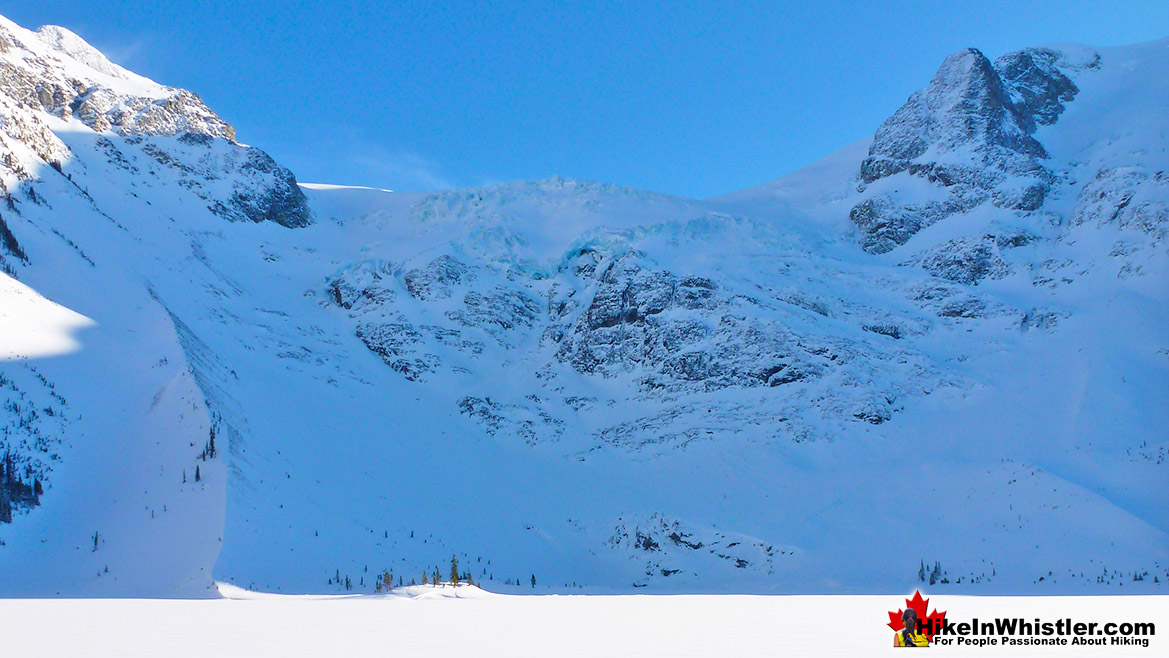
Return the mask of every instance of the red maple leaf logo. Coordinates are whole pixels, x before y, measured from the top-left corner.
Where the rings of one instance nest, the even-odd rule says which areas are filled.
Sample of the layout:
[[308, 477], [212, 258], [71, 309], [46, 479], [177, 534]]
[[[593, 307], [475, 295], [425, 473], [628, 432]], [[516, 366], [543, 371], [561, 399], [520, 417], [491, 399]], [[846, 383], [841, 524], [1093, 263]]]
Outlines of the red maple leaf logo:
[[[922, 633], [932, 642], [935, 633], [940, 630], [945, 619], [946, 612], [935, 610], [927, 615], [927, 608], [929, 599], [923, 599], [919, 591], [915, 591], [913, 599], [906, 599], [906, 606], [914, 610], [921, 625]], [[895, 612], [888, 612], [889, 620], [888, 626], [895, 631], [901, 631], [904, 627], [902, 616], [904, 609], [899, 609]]]

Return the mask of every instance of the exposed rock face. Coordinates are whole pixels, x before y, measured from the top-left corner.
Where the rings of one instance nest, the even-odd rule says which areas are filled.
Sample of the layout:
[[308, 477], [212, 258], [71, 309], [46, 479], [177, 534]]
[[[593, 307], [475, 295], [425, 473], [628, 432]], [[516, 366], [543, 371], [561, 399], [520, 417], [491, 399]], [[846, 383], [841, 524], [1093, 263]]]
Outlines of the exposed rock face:
[[890, 195], [880, 195], [865, 200], [857, 204], [850, 212], [850, 220], [861, 229], [864, 235], [863, 248], [872, 253], [884, 253], [906, 242], [920, 230], [944, 218], [974, 206], [969, 199], [965, 202], [949, 200], [943, 202], [931, 201], [920, 203], [900, 203]]
[[[234, 129], [189, 91], [161, 86], [117, 66], [70, 31], [51, 25], [34, 34], [25, 32], [4, 21], [0, 26], [0, 131], [31, 149], [46, 163], [59, 170], [71, 159], [70, 150], [43, 121], [46, 114], [65, 120], [75, 119], [101, 135], [122, 162], [129, 163], [122, 151], [135, 146], [178, 176], [181, 184], [203, 199], [211, 211], [231, 221], [271, 221], [291, 228], [311, 224], [310, 209], [292, 174], [261, 150], [236, 143]], [[10, 167], [12, 175], [20, 176], [22, 172]], [[224, 190], [221, 181], [229, 181], [229, 190]]]
[[[979, 50], [967, 49], [947, 57], [927, 89], [916, 94], [877, 130], [868, 158], [861, 164], [861, 180], [868, 183], [905, 170], [932, 147], [941, 154], [967, 146], [986, 159], [1005, 154], [996, 164], [1024, 171], [1038, 167], [1033, 159], [1045, 156], [1044, 148], [1027, 133], [1033, 131], [1033, 119], [1012, 102], [1003, 81], [987, 58]], [[963, 181], [977, 172], [972, 169], [953, 171], [932, 162], [918, 163], [929, 165], [928, 171], [941, 170], [940, 184], [947, 186]]]
[[[488, 244], [481, 239], [488, 226], [507, 227], [505, 212], [527, 212], [529, 204], [557, 214], [567, 207], [602, 209], [633, 200], [643, 210], [677, 202], [575, 181], [554, 180], [487, 188], [459, 194], [442, 193], [419, 201], [414, 210], [429, 222], [445, 221], [466, 230], [448, 254], [410, 259], [406, 264], [360, 262], [342, 270], [325, 285], [329, 300], [353, 317], [355, 333], [366, 346], [405, 379], [424, 385], [454, 377], [470, 391], [477, 373], [497, 362], [522, 362], [534, 375], [525, 388], [462, 395], [456, 406], [492, 435], [517, 437], [528, 443], [557, 440], [570, 427], [589, 426], [597, 443], [637, 449], [655, 445], [678, 447], [757, 423], [778, 428], [777, 439], [803, 441], [830, 437], [821, 424], [886, 422], [901, 407], [903, 398], [933, 387], [934, 375], [927, 359], [898, 343], [925, 330], [921, 319], [884, 312], [842, 299], [826, 298], [796, 287], [774, 290], [666, 268], [638, 247], [646, 241], [665, 240], [670, 250], [698, 248], [695, 225], [714, 230], [742, 230], [742, 222], [710, 217], [633, 229], [593, 230], [566, 253], [542, 262], [527, 255], [524, 235]], [[909, 369], [921, 374], [910, 389], [893, 383], [892, 372]], [[774, 402], [771, 406], [729, 401], [746, 392]], [[609, 385], [626, 392], [624, 400], [595, 395]], [[998, 274], [974, 264], [978, 278]], [[705, 402], [703, 396], [726, 396], [718, 405]], [[622, 412], [609, 419], [603, 409], [618, 406]], [[951, 317], [984, 311], [972, 305]], [[473, 261], [465, 254], [489, 251]]]
[[[1011, 92], [1018, 115], [1028, 122], [1032, 121], [1040, 125], [1052, 125], [1065, 108], [1065, 104], [1072, 101], [1079, 90], [1072, 80], [1059, 68], [1066, 65], [1058, 52], [1045, 48], [1033, 48], [1006, 54], [995, 61], [994, 68], [1003, 81], [1005, 87]], [[1081, 67], [1098, 67], [1099, 58], [1098, 54], [1095, 59]]]
[[429, 263], [425, 267], [412, 269], [403, 276], [404, 283], [410, 295], [420, 300], [425, 301], [436, 299], [446, 299], [452, 296], [452, 286], [456, 285], [462, 280], [472, 278], [466, 265], [449, 256], [442, 256]]
[[[989, 200], [998, 208], [1024, 212], [1038, 210], [1057, 177], [1042, 164], [1048, 152], [1033, 136], [1037, 126], [1052, 124], [1079, 90], [1063, 70], [1073, 67], [1050, 49], [1029, 49], [1005, 55], [992, 64], [981, 52], [970, 48], [948, 56], [927, 88], [917, 93], [877, 130], [867, 158], [860, 165], [861, 186], [871, 187], [849, 215], [862, 233], [862, 247], [872, 253], [886, 253], [901, 245], [924, 228], [951, 215], [965, 212]], [[937, 189], [936, 197], [916, 201], [893, 187], [875, 184], [901, 174], [923, 179]]]
[[1151, 172], [1140, 166], [1106, 167], [1098, 171], [1094, 179], [1082, 188], [1070, 218], [1069, 227], [1092, 223], [1103, 225], [1113, 224], [1121, 228], [1132, 228], [1149, 235], [1158, 240], [1163, 239], [1169, 234], [1169, 173], [1163, 171]]
[[773, 545], [753, 537], [738, 535], [730, 536], [712, 528], [696, 528], [681, 520], [656, 513], [648, 516], [618, 518], [611, 533], [604, 543], [605, 548], [625, 554], [645, 570], [633, 584], [639, 588], [656, 580], [667, 579], [687, 581], [699, 575], [692, 570], [696, 562], [711, 570], [745, 570], [765, 577], [772, 574], [787, 561], [796, 557], [798, 550], [794, 547]]
[[779, 386], [822, 376], [835, 358], [829, 346], [808, 347], [781, 324], [759, 319], [760, 311], [754, 301], [721, 292], [715, 282], [703, 277], [677, 275], [644, 267], [644, 256], [632, 252], [613, 260], [595, 252], [582, 252], [572, 262], [572, 273], [591, 279], [593, 295], [583, 313], [567, 314], [574, 296], [553, 297], [552, 304], [562, 318], [574, 318], [568, 324], [555, 324], [544, 335], [558, 344], [556, 357], [580, 372], [608, 377], [637, 372], [643, 390], [698, 388], [707, 392], [728, 387]]
[[1010, 273], [1011, 267], [998, 254], [999, 247], [995, 236], [989, 235], [980, 240], [952, 240], [928, 252], [922, 263], [922, 267], [936, 277], [964, 284], [976, 284], [984, 278], [1000, 279]]
[[[113, 129], [121, 135], [176, 135], [189, 132], [235, 141], [234, 129], [215, 114], [192, 92], [160, 86], [115, 65], [73, 33], [57, 26], [46, 26], [36, 33], [43, 48], [21, 42], [14, 33], [0, 25], [0, 41], [7, 45], [9, 57], [0, 58], [0, 92], [25, 107], [36, 109], [64, 118], [75, 117], [99, 133]], [[62, 64], [70, 59], [74, 66]]]

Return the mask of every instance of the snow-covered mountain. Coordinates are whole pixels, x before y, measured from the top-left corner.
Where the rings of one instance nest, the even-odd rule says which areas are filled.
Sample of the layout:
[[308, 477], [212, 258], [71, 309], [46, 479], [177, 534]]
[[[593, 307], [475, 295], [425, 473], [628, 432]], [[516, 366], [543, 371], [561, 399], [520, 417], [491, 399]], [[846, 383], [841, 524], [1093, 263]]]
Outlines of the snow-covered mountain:
[[284, 592], [370, 591], [384, 570], [406, 583], [447, 567], [452, 553], [488, 589], [618, 591], [804, 592], [901, 591], [936, 563], [935, 586], [970, 592], [1158, 592], [1169, 565], [1167, 260], [1169, 40], [1111, 50], [1064, 46], [1014, 52], [991, 62], [975, 49], [959, 52], [869, 139], [772, 183], [717, 199], [693, 200], [561, 177], [428, 195], [302, 184], [260, 150], [238, 143], [233, 130], [190, 92], [167, 88], [123, 70], [63, 27], [30, 31], [0, 20], [0, 385], [4, 483], [0, 490], [0, 591], [6, 595], [214, 595], [213, 580]]

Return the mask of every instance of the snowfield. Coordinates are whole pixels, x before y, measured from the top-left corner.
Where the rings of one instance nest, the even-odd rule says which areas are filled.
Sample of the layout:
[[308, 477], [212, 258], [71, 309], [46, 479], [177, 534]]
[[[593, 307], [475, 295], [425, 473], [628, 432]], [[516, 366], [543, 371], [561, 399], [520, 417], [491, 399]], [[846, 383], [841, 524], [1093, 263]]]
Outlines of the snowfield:
[[0, 359], [31, 359], [69, 353], [80, 348], [82, 344], [74, 337], [75, 333], [92, 325], [93, 321], [46, 299], [30, 288], [9, 277], [1, 277], [0, 282], [0, 296], [6, 301], [0, 309], [0, 336], [4, 336], [0, 348]]
[[[892, 655], [893, 631], [886, 627], [887, 611], [904, 607], [904, 596], [503, 596], [470, 589], [412, 588], [409, 594], [382, 596], [292, 596], [260, 595], [222, 586], [225, 599], [212, 601], [119, 599], [111, 600], [0, 600], [0, 614], [7, 622], [6, 651], [23, 656], [74, 656], [82, 646], [86, 655], [154, 658], [158, 656], [278, 656], [282, 658], [336, 656], [494, 657], [521, 658], [620, 656], [626, 658], [655, 656], [729, 658], [817, 655], [846, 657]], [[1162, 596], [1134, 597], [980, 597], [937, 595], [929, 597], [930, 608], [944, 610], [953, 618], [1019, 617], [1084, 621], [1152, 621], [1162, 634], [1151, 638], [1149, 647], [930, 647], [943, 655], [1107, 656], [1162, 656], [1169, 644], [1163, 635], [1169, 624], [1169, 598]]]

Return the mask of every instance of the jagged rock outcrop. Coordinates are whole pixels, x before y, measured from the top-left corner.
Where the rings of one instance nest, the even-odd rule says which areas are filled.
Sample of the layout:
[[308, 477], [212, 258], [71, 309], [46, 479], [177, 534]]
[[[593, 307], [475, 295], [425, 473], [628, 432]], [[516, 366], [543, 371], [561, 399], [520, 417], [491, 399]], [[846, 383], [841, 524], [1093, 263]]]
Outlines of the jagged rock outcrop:
[[[236, 143], [234, 129], [205, 105], [193, 92], [159, 85], [117, 66], [70, 31], [50, 25], [33, 34], [0, 18], [0, 131], [33, 151], [46, 164], [63, 173], [71, 157], [70, 148], [46, 124], [42, 116], [51, 115], [67, 121], [75, 120], [103, 136], [104, 143], [117, 154], [117, 161], [131, 165], [122, 151], [136, 148], [180, 178], [178, 183], [202, 198], [211, 212], [231, 221], [273, 222], [292, 228], [311, 224], [311, 213], [293, 174], [259, 149]], [[7, 168], [12, 177], [33, 176], [27, 166]]]
[[[932, 148], [940, 154], [951, 153], [965, 147], [983, 158], [983, 164], [994, 164], [996, 169], [1024, 173], [1039, 167], [1035, 159], [1046, 156], [1044, 149], [1029, 133], [1034, 130], [1034, 118], [1013, 103], [1001, 77], [987, 58], [977, 49], [965, 49], [946, 58], [928, 87], [916, 94], [877, 130], [868, 157], [861, 165], [861, 181], [869, 183], [905, 170]], [[952, 168], [937, 162], [919, 162], [921, 169], [915, 175], [933, 176], [943, 187], [962, 182], [991, 182], [979, 176], [982, 172], [976, 167]]]
[[656, 513], [645, 516], [619, 517], [603, 547], [624, 555], [643, 570], [633, 586], [640, 587], [659, 579], [689, 580], [699, 575], [693, 571], [696, 564], [701, 564], [707, 569], [745, 570], [763, 577], [773, 574], [775, 569], [798, 555], [799, 550], [791, 546], [772, 544], [756, 538], [742, 535], [728, 535], [713, 528], [698, 528], [682, 520]]
[[1057, 120], [1067, 104], [1074, 99], [1079, 89], [1060, 67], [1077, 68], [1094, 68], [1099, 66], [1099, 55], [1095, 55], [1089, 62], [1073, 65], [1064, 61], [1060, 53], [1049, 48], [1030, 48], [1004, 55], [995, 61], [994, 68], [1002, 80], [1005, 88], [1010, 92], [1017, 113], [1023, 121], [1040, 125], [1051, 125]]
[[722, 293], [714, 281], [703, 277], [678, 275], [645, 267], [644, 256], [633, 251], [615, 259], [596, 252], [584, 251], [571, 262], [571, 272], [592, 284], [592, 297], [583, 313], [566, 314], [573, 296], [552, 298], [552, 304], [562, 316], [572, 318], [568, 324], [555, 323], [544, 335], [557, 344], [556, 357], [584, 373], [610, 377], [634, 372], [643, 388], [677, 390], [697, 386], [705, 392], [727, 387], [779, 386], [821, 376], [835, 358], [829, 346], [809, 346], [780, 324], [762, 321], [753, 301]]
[[[877, 130], [867, 158], [860, 165], [860, 181], [866, 197], [854, 206], [849, 216], [862, 233], [862, 247], [872, 253], [886, 253], [903, 244], [921, 230], [952, 215], [968, 211], [989, 200], [997, 207], [1010, 211], [1029, 212], [1040, 208], [1057, 177], [1043, 165], [1048, 152], [1034, 136], [1037, 126], [1053, 124], [1079, 90], [1064, 69], [1093, 67], [1093, 62], [1071, 64], [1051, 49], [1029, 49], [1005, 55], [992, 63], [977, 49], [965, 49], [947, 57], [928, 87], [916, 93]], [[880, 182], [900, 174], [923, 179], [937, 190], [932, 198], [917, 199]]]
[[1008, 275], [1011, 270], [1010, 266], [999, 254], [999, 241], [993, 234], [976, 240], [959, 239], [950, 241], [928, 251], [922, 261], [922, 267], [936, 277], [968, 285], [976, 284], [986, 278], [998, 279]]
[[1100, 169], [1092, 180], [1082, 187], [1068, 223], [1069, 228], [1086, 224], [1113, 225], [1123, 228], [1131, 228], [1146, 234], [1157, 240], [1164, 239], [1169, 233], [1169, 172], [1161, 171], [1151, 172], [1141, 166], [1117, 166]]

